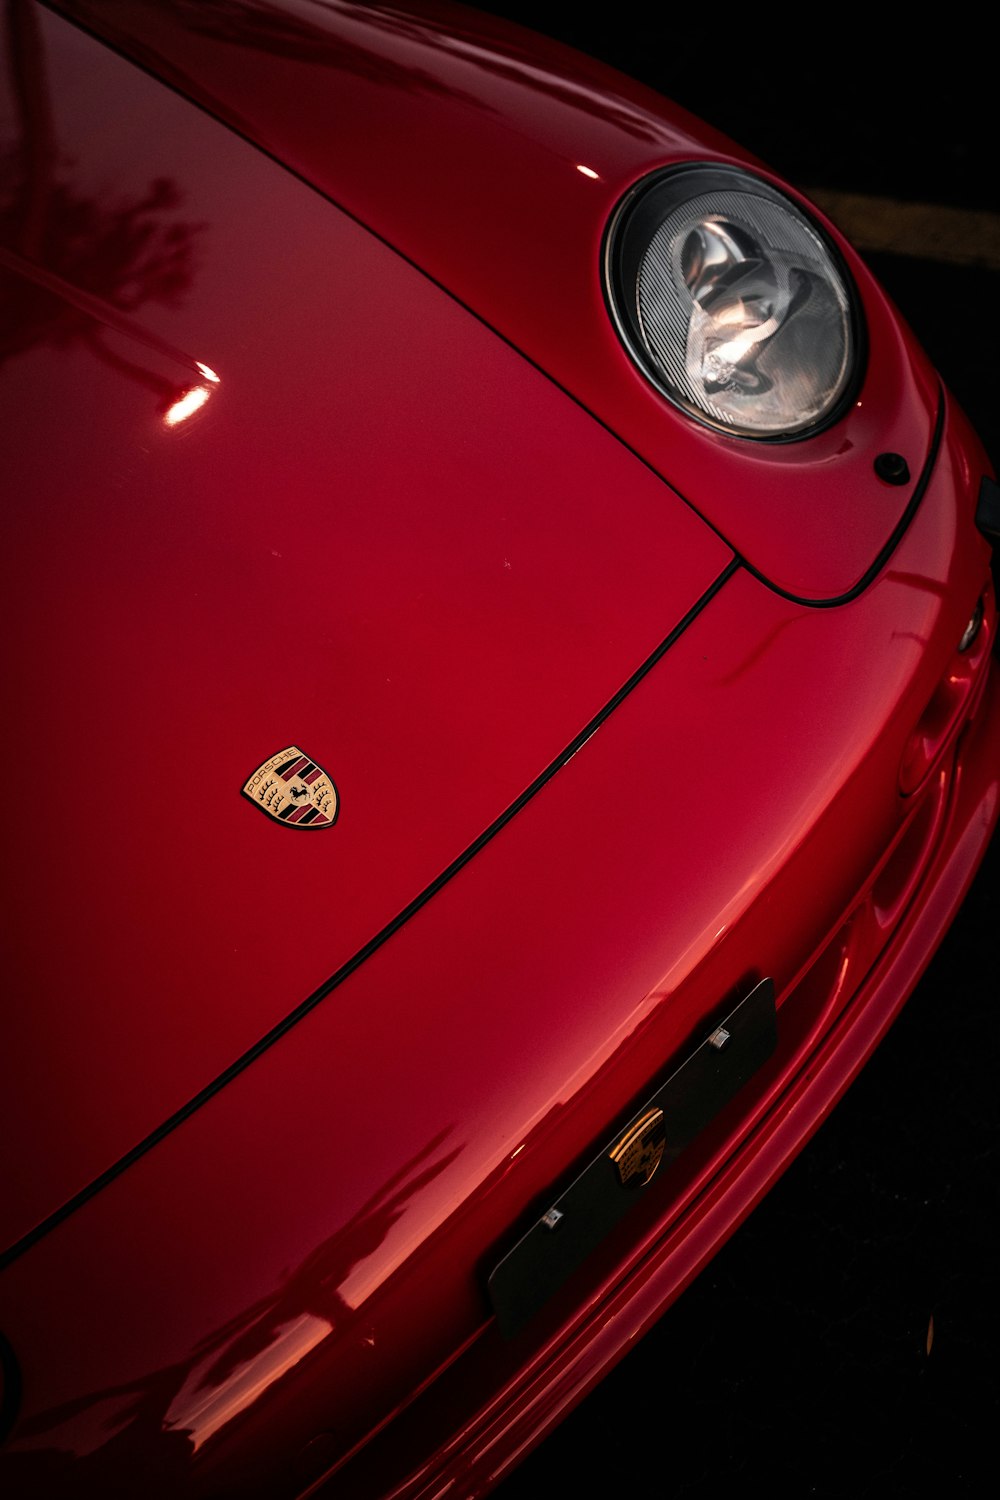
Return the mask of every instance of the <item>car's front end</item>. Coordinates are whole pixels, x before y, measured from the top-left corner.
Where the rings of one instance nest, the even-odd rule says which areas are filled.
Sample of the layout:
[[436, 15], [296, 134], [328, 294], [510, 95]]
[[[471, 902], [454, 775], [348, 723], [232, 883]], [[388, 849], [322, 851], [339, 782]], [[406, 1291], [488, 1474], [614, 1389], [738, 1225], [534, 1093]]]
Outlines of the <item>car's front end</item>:
[[9, 665], [19, 736], [10, 887], [14, 997], [4, 1017], [8, 1162], [1, 1283], [6, 1436], [0, 1474], [10, 1494], [421, 1496], [485, 1493], [620, 1358], [732, 1233], [832, 1109], [916, 985], [974, 878], [1000, 813], [1000, 709], [991, 569], [997, 493], [987, 454], [890, 302], [834, 225], [737, 147], [613, 74], [459, 7], [80, 4], [22, 9], [12, 30], [11, 175], [0, 269], [16, 294], [2, 370], [13, 504], [8, 600], [25, 644]]

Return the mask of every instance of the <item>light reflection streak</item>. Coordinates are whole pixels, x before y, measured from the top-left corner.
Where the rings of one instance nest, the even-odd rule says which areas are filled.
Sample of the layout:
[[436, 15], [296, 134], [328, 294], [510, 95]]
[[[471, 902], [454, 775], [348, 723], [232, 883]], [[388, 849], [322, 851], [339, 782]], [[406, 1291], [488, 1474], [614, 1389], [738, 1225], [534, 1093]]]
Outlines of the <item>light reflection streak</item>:
[[[185, 421], [204, 405], [209, 398], [211, 391], [208, 386], [198, 386], [190, 389], [169, 407], [164, 416], [164, 421], [167, 426], [173, 427]], [[213, 379], [218, 380], [217, 376]]]
[[198, 1370], [192, 1373], [170, 1405], [163, 1422], [163, 1429], [185, 1431], [190, 1437], [195, 1451], [226, 1424], [255, 1401], [272, 1385], [298, 1363], [333, 1330], [330, 1321], [311, 1313], [304, 1313], [281, 1327], [276, 1337], [265, 1350], [240, 1364], [221, 1384], [202, 1389]]

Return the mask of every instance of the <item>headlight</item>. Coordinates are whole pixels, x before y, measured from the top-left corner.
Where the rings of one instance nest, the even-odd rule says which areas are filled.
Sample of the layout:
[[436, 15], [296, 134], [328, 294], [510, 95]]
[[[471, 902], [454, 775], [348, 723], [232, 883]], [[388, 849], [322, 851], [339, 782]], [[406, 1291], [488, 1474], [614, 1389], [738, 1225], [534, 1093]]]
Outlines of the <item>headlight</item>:
[[771, 186], [744, 171], [730, 168], [686, 167], [662, 172], [640, 184], [621, 204], [608, 230], [605, 254], [606, 291], [619, 334], [642, 371], [667, 398], [704, 424], [745, 437], [776, 439], [803, 436], [834, 420], [851, 398], [858, 372], [860, 322], [851, 284], [831, 245], [797, 206]]

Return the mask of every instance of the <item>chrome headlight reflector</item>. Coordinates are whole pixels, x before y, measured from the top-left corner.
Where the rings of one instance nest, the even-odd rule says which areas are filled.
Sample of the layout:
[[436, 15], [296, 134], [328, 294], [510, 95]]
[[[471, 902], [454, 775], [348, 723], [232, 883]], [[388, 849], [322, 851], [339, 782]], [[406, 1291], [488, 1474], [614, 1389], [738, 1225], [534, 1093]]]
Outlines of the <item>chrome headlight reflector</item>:
[[657, 174], [635, 188], [621, 204], [608, 230], [605, 252], [605, 287], [618, 332], [642, 372], [667, 398], [701, 422], [739, 436], [774, 440], [805, 436], [837, 418], [852, 395], [859, 367], [860, 322], [853, 285], [832, 246], [798, 206], [760, 178], [729, 167], [684, 167]]

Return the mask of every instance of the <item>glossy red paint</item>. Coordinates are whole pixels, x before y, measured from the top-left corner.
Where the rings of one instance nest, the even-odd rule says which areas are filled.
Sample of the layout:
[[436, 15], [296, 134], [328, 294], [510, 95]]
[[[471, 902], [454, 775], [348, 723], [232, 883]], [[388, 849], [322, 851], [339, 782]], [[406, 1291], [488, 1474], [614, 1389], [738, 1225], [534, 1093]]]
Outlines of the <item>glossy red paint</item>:
[[[454, 299], [260, 153], [57, 18], [22, 9], [27, 48], [42, 49], [65, 132], [118, 202], [144, 191], [162, 148], [204, 249], [177, 303], [130, 300], [66, 258], [68, 237], [9, 247], [7, 273], [37, 290], [44, 336], [10, 350], [3, 375], [24, 558], [11, 584], [38, 654], [20, 700], [47, 776], [76, 759], [105, 798], [112, 755], [171, 789], [189, 746], [211, 747], [219, 797], [191, 802], [184, 778], [158, 818], [103, 820], [100, 801], [28, 809], [18, 851], [24, 1005], [6, 1019], [5, 1085], [30, 1169], [4, 1195], [9, 1241], [51, 1219], [3, 1258], [0, 1327], [18, 1358], [24, 1394], [0, 1463], [4, 1495], [297, 1496], [308, 1490], [355, 1497], [483, 1494], [688, 1283], [818, 1126], [905, 1001], [964, 895], [1000, 812], [1000, 706], [989, 548], [972, 523], [985, 453], [867, 279], [872, 358], [887, 386], [840, 428], [859, 468], [836, 502], [857, 526], [827, 570], [809, 503], [796, 499], [808, 536], [781, 536], [782, 485], [828, 458], [838, 428], [795, 451], [729, 444], [717, 469], [701, 434], [668, 413], [657, 441], [713, 488], [730, 466], [759, 544], [811, 578], [856, 582], [882, 544], [870, 519], [873, 454], [899, 446], [919, 476], [940, 405], [941, 436], [913, 519], [866, 589], [819, 609], [770, 588], [648, 468]], [[518, 1340], [499, 1340], [484, 1292], [490, 1267], [718, 1016], [765, 975], [780, 999], [778, 1052]], [[515, 35], [466, 17], [456, 38], [392, 13], [337, 6], [347, 48], [387, 27], [411, 120], [414, 76], [427, 96], [424, 149], [436, 144], [442, 77], [477, 39], [486, 101], [542, 139], [516, 171], [528, 196], [547, 188], [552, 122], [554, 52]], [[336, 828], [308, 839], [275, 827], [237, 794], [254, 763], [294, 739], [331, 772], [344, 799]], [[114, 10], [143, 18], [143, 61], [168, 33], [202, 95], [201, 58], [224, 53], [190, 30], [211, 7]], [[316, 45], [315, 8], [290, 6], [266, 53], [234, 45], [227, 83], [269, 58], [279, 101], [288, 51]], [[542, 320], [535, 355], [580, 362], [582, 382], [617, 361], [596, 301], [577, 336], [606, 352], [557, 351], [560, 312]], [[51, 147], [37, 65], [20, 97], [38, 165]], [[649, 397], [618, 368], [608, 409], [644, 428]], [[95, 101], [110, 94], [154, 125], [127, 133], [105, 126]], [[663, 115], [675, 151], [717, 152], [718, 139]], [[289, 506], [321, 537], [288, 568]], [[577, 62], [563, 91], [595, 90], [607, 77]], [[980, 599], [984, 626], [967, 652], [957, 646]], [[278, 12], [226, 6], [219, 16], [246, 24]], [[304, 920], [282, 900], [288, 889], [310, 892]], [[767, 473], [776, 509], [750, 504]], [[436, 35], [439, 73], [416, 69]], [[498, 326], [507, 290], [479, 312]], [[290, 624], [302, 671], [273, 623]], [[176, 401], [207, 392], [180, 422]], [[621, 143], [620, 182], [637, 166]]]
[[[636, 1102], [709, 1010], [763, 971], [776, 976], [785, 1031], [777, 1062], [694, 1154], [665, 1197], [639, 1205], [639, 1243], [653, 1245], [710, 1184], [712, 1203], [695, 1209], [699, 1233], [659, 1275], [682, 1283], [714, 1242], [742, 1212], [819, 1119], [895, 1012], [961, 892], [997, 818], [997, 681], [963, 740], [963, 776], [948, 759], [918, 805], [900, 802], [894, 784], [908, 729], [949, 663], [947, 652], [921, 653], [920, 640], [955, 641], [985, 580], [983, 550], [969, 533], [968, 495], [946, 461], [934, 493], [879, 583], [843, 611], [814, 611], [783, 601], [741, 571], [556, 779], [320, 1008], [167, 1139], [7, 1270], [7, 1334], [25, 1353], [54, 1339], [77, 1353], [57, 1368], [25, 1361], [27, 1442], [14, 1444], [27, 1482], [46, 1480], [57, 1448], [89, 1454], [83, 1473], [103, 1484], [122, 1466], [152, 1484], [193, 1441], [188, 1493], [295, 1493], [296, 1454], [320, 1432], [335, 1431], [322, 1450], [328, 1461], [363, 1438], [375, 1412], [389, 1416], [485, 1322], [481, 1275], [525, 1211]], [[560, 1379], [570, 1330], [577, 1374], [605, 1360], [611, 1339], [602, 1308], [617, 1257], [632, 1261], [638, 1225], [630, 1224], [581, 1281], [560, 1300], [528, 1347], [529, 1363], [558, 1350]], [[888, 886], [897, 887], [896, 939], [858, 937]], [[915, 826], [902, 874], [877, 873], [887, 846]], [[753, 1175], [719, 1173], [748, 1128]], [[100, 1425], [136, 1406], [142, 1412], [110, 1447], [99, 1443]], [[702, 712], [681, 737], [668, 729], [696, 691]], [[803, 1068], [820, 1058], [830, 1089], [803, 1090]], [[508, 1420], [539, 1421], [520, 1385]], [[733, 723], [756, 753], [733, 757]], [[927, 883], [928, 864], [948, 868], [948, 881]], [[499, 1366], [519, 1382], [516, 1356], [504, 1353]], [[853, 754], [831, 764], [831, 736]], [[362, 1475], [339, 1493], [373, 1493]]]
[[[62, 20], [43, 15], [30, 75], [59, 149], [74, 143], [70, 178], [33, 184], [50, 221], [34, 262], [19, 254], [9, 281], [20, 312], [4, 386], [6, 477], [12, 493], [32, 498], [12, 515], [4, 560], [9, 629], [28, 628], [32, 648], [7, 664], [10, 721], [32, 727], [32, 777], [61, 795], [19, 802], [7, 826], [17, 878], [6, 908], [20, 940], [7, 973], [33, 1004], [4, 1016], [2, 1045], [13, 1077], [0, 1106], [6, 1135], [30, 1126], [0, 1213], [5, 1244], [18, 1239], [158, 1126], [330, 978], [466, 850], [582, 730], [729, 564], [732, 554], [618, 442], [421, 275], [255, 150]], [[335, 837], [302, 839], [273, 828], [230, 790], [291, 741], [300, 744], [343, 788]], [[108, 127], [105, 99], [118, 96], [147, 122], [139, 138]], [[205, 391], [204, 404], [178, 424], [179, 401], [187, 390]], [[102, 879], [86, 878], [98, 850]]]
[[849, 416], [808, 444], [751, 445], [700, 429], [661, 400], [627, 358], [605, 313], [600, 275], [603, 233], [618, 201], [649, 169], [693, 159], [750, 163], [747, 153], [617, 72], [504, 22], [450, 4], [377, 5], [292, 3], [277, 10], [247, 5], [164, 6], [157, 0], [70, 0], [61, 6], [274, 155], [406, 255], [557, 381], [691, 503], [729, 543], [779, 588], [810, 598], [835, 598], [856, 586], [888, 543], [913, 493], [878, 480], [871, 465], [878, 450], [904, 454], [915, 480], [929, 453], [938, 382], [925, 357], [853, 250], [827, 225], [858, 285], [870, 333], [866, 377]]

